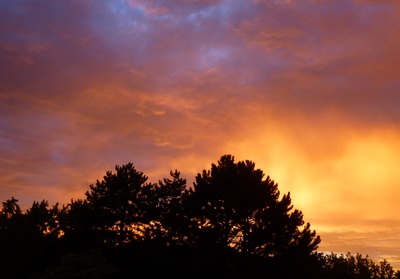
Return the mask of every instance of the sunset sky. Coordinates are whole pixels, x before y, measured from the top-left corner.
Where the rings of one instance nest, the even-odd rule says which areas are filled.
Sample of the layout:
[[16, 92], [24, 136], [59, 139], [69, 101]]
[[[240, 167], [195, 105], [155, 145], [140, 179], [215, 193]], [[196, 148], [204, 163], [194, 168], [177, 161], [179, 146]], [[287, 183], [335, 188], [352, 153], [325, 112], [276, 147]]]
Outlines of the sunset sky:
[[305, 220], [323, 238], [319, 251], [360, 253], [378, 261], [385, 258], [396, 268], [400, 267], [400, 1], [396, 0], [301, 0], [203, 0], [121, 0], [109, 1], [91, 0], [45, 1], [1, 0], [0, 5], [0, 200], [4, 201], [14, 196], [25, 210], [34, 201], [45, 199], [51, 204], [69, 202], [71, 198], [82, 198], [89, 187], [115, 166], [131, 162], [153, 182], [168, 176], [171, 169], [178, 169], [191, 186], [196, 174], [216, 163], [223, 154], [233, 154], [237, 160], [251, 160], [277, 183], [282, 194], [290, 191], [294, 206], [303, 211]]

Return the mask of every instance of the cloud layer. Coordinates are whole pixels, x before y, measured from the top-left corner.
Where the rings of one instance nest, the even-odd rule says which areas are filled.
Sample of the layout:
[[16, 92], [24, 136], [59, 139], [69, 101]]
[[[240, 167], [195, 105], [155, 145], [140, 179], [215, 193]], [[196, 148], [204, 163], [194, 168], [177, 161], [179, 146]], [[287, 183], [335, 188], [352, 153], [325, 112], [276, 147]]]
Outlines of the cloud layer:
[[21, 1], [1, 1], [0, 8], [0, 196], [4, 200], [14, 196], [27, 206], [34, 200], [48, 199], [53, 203], [81, 197], [88, 187], [116, 165], [131, 162], [154, 181], [167, 176], [170, 169], [179, 169], [190, 184], [196, 174], [227, 153], [235, 155], [237, 160], [251, 159], [278, 183], [282, 193], [291, 191], [294, 205], [305, 213], [305, 217], [322, 237], [321, 250], [369, 254], [374, 259], [388, 258], [396, 267], [400, 253], [400, 220], [397, 215], [400, 177], [397, 167], [400, 156], [400, 80], [400, 39], [399, 28], [400, 4], [396, 1], [292, 1], [288, 0], [228, 1], [146, 1]]

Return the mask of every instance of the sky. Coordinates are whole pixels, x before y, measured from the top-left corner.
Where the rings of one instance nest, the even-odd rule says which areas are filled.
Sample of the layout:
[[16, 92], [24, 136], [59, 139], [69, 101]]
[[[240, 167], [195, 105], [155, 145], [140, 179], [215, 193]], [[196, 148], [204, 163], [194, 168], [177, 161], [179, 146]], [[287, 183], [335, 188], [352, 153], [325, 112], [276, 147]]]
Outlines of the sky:
[[233, 154], [236, 160], [251, 160], [277, 183], [282, 195], [290, 191], [293, 205], [304, 213], [304, 219], [322, 238], [319, 251], [368, 255], [375, 261], [386, 259], [396, 268], [400, 268], [400, 168], [400, 1], [394, 0], [301, 0], [202, 0], [91, 0], [47, 1], [1, 0], [0, 5], [0, 200], [4, 201], [14, 196], [23, 208], [28, 208], [35, 201], [48, 200], [50, 204], [66, 204], [72, 199], [83, 198], [86, 190], [115, 166], [131, 162], [153, 182], [169, 176], [169, 171], [178, 169], [191, 186], [196, 174], [216, 163], [223, 154]]

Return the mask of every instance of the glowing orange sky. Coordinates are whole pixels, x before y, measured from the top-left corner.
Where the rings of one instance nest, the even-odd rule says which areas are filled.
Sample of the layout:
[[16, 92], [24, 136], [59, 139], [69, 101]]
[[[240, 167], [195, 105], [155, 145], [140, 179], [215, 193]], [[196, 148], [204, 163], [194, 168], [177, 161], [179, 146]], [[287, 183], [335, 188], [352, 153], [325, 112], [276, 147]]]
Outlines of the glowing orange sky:
[[131, 162], [154, 182], [168, 175], [171, 168], [180, 170], [191, 186], [195, 175], [226, 154], [233, 154], [237, 160], [249, 159], [279, 184], [281, 193], [291, 192], [294, 206], [303, 211], [305, 219], [322, 236], [320, 251], [362, 253], [376, 260], [387, 258], [395, 268], [400, 268], [400, 205], [397, 200], [400, 195], [400, 51], [400, 1], [341, 0], [337, 1], [292, 1], [288, 0], [226, 1], [155, 1], [151, 0], [89, 1], [0, 1], [0, 197], [2, 202], [14, 195], [25, 208], [35, 200], [66, 203], [72, 198], [82, 198], [88, 187], [116, 165]]

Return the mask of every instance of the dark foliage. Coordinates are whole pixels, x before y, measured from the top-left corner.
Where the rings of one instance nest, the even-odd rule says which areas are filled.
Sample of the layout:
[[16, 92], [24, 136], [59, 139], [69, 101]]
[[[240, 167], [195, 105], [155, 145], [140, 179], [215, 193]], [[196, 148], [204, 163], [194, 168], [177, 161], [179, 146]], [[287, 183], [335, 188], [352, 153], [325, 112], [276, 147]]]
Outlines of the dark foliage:
[[90, 187], [84, 200], [73, 200], [60, 208], [57, 204], [50, 207], [47, 201], [36, 202], [23, 214], [15, 197], [3, 202], [0, 214], [0, 265], [2, 278], [135, 278], [145, 277], [203, 278], [207, 277], [238, 278], [326, 278], [389, 279], [400, 278], [400, 273], [396, 271], [385, 261], [378, 264], [359, 254], [355, 256], [316, 253], [320, 238], [303, 219], [302, 212], [293, 208], [290, 193], [280, 196], [277, 184], [250, 161], [235, 162], [233, 156], [227, 155], [221, 157], [217, 164], [212, 164], [210, 170], [204, 170], [197, 175], [193, 188], [187, 187], [186, 182], [177, 170], [170, 172], [170, 177], [162, 179], [157, 183], [147, 183], [147, 176], [136, 170], [132, 163], [115, 167], [115, 172], [107, 172], [103, 179]]
[[131, 241], [135, 238], [135, 231], [144, 219], [144, 210], [151, 197], [145, 196], [146, 188], [152, 187], [146, 183], [147, 177], [142, 172], [138, 172], [131, 163], [124, 165], [115, 167], [116, 173], [107, 172], [102, 181], [97, 181], [95, 185], [90, 185], [90, 191], [86, 191], [86, 199], [90, 209], [96, 214], [92, 214], [93, 219], [90, 221], [101, 236], [104, 243], [121, 245], [126, 242]]

